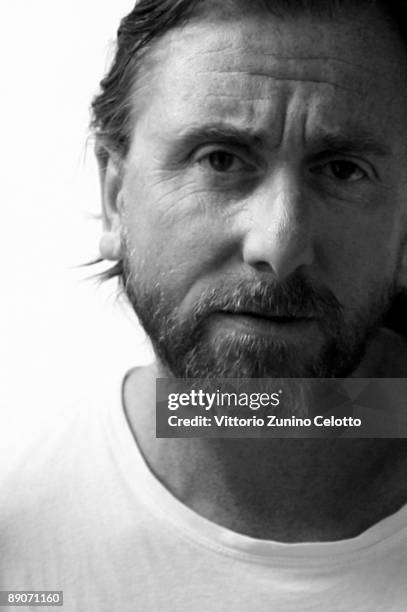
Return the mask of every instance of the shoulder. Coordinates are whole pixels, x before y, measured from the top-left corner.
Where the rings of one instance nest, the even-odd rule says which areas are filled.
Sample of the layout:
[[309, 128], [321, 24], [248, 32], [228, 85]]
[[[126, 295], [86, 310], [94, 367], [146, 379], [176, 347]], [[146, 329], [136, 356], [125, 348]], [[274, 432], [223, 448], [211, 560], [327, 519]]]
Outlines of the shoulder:
[[46, 412], [46, 419], [39, 415], [34, 426], [28, 427], [31, 422], [27, 417], [27, 423], [23, 422], [19, 428], [5, 419], [1, 425], [7, 444], [3, 444], [0, 453], [0, 494], [3, 502], [0, 506], [0, 527], [4, 527], [9, 519], [12, 523], [17, 517], [22, 520], [23, 516], [35, 516], [40, 507], [44, 515], [58, 504], [64, 505], [72, 492], [72, 487], [91, 477], [90, 458], [101, 458], [104, 445], [104, 398], [98, 393], [92, 395], [85, 392], [60, 410]]
[[[86, 417], [86, 411], [75, 410], [70, 413], [59, 414], [57, 419], [53, 416], [45, 423], [40, 423], [34, 431], [27, 431], [22, 427], [20, 437], [10, 431], [10, 436], [13, 441], [13, 447], [9, 453], [4, 447], [4, 454], [8, 455], [7, 460], [1, 460], [0, 481], [0, 490], [9, 507], [15, 503], [21, 507], [26, 507], [32, 495], [38, 495], [45, 490], [45, 484], [50, 486], [61, 481], [61, 476], [68, 459], [78, 447], [78, 443], [85, 425]], [[6, 504], [2, 504], [2, 509], [4, 512]]]

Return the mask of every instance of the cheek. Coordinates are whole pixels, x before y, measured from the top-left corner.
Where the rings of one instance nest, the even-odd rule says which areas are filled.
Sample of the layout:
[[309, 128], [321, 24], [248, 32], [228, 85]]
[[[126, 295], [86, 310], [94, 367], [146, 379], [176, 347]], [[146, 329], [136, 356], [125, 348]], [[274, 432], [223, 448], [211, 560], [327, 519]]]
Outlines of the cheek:
[[124, 208], [123, 225], [125, 229], [127, 251], [132, 269], [142, 275], [143, 279], [150, 284], [157, 282], [180, 299], [188, 292], [189, 288], [201, 278], [222, 267], [222, 262], [227, 260], [234, 240], [230, 231], [230, 221], [215, 202], [213, 194], [198, 192], [193, 183], [178, 186], [177, 181], [168, 179], [154, 180], [148, 177], [143, 181], [129, 181], [124, 193]]
[[342, 304], [349, 307], [357, 307], [365, 302], [369, 295], [379, 295], [392, 281], [395, 273], [398, 251], [398, 234], [394, 218], [391, 214], [385, 216], [377, 214], [373, 216], [355, 215], [348, 221], [342, 222], [337, 218], [334, 224], [326, 227], [325, 271], [326, 276], [325, 280]]

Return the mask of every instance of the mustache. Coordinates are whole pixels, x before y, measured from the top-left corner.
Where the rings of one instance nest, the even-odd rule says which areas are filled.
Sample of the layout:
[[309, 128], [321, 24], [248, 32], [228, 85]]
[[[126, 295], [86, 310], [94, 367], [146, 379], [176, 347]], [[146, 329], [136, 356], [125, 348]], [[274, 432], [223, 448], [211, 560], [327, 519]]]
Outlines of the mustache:
[[291, 278], [284, 282], [260, 280], [253, 282], [242, 280], [233, 283], [229, 280], [225, 280], [220, 286], [213, 287], [202, 293], [194, 305], [193, 310], [193, 316], [197, 321], [216, 311], [228, 311], [238, 313], [254, 313], [260, 316], [271, 317], [287, 317], [306, 318], [339, 317], [342, 313], [342, 308], [340, 303], [333, 293], [326, 287], [316, 285], [308, 279], [297, 276]]

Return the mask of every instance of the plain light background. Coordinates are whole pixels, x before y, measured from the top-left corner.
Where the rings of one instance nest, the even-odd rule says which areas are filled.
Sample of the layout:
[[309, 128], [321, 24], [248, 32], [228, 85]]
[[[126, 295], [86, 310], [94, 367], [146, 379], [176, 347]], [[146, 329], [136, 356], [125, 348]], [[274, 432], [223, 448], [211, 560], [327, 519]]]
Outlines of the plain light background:
[[112, 56], [115, 35], [121, 18], [133, 8], [134, 0], [70, 0], [66, 2], [51, 0], [9, 0], [2, 5], [0, 46], [1, 82], [1, 235], [0, 244], [1, 267], [0, 334], [0, 414], [2, 426], [2, 444], [17, 447], [52, 415], [68, 410], [106, 379], [116, 380], [132, 365], [148, 362], [151, 358], [149, 345], [130, 310], [116, 301], [116, 281], [99, 288], [94, 282], [85, 280], [93, 270], [78, 270], [79, 265], [97, 256], [100, 233], [98, 177], [88, 130], [89, 105]]

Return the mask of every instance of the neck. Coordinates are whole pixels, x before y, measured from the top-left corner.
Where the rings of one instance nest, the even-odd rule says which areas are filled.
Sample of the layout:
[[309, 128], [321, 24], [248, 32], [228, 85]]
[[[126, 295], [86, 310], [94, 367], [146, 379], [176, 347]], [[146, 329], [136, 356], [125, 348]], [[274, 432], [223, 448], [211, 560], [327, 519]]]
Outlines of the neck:
[[[403, 481], [407, 458], [407, 444], [404, 440], [386, 439], [166, 439], [155, 437], [155, 379], [159, 374], [156, 365], [147, 368], [133, 371], [126, 381], [124, 399], [129, 422], [145, 458], [151, 469], [166, 487], [181, 501], [204, 517], [232, 530], [254, 537], [288, 542], [336, 540], [355, 536], [401, 507], [407, 501], [407, 488]], [[378, 376], [367, 367], [361, 364], [363, 375]], [[372, 363], [378, 361], [369, 356]]]

